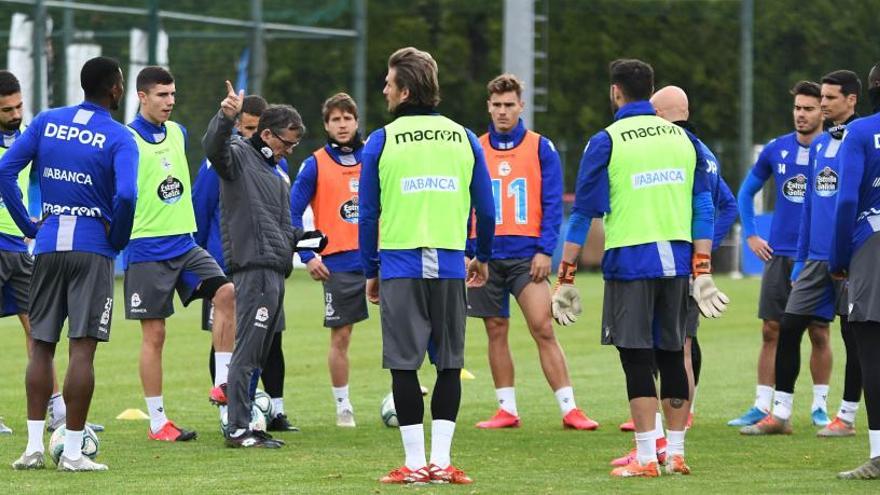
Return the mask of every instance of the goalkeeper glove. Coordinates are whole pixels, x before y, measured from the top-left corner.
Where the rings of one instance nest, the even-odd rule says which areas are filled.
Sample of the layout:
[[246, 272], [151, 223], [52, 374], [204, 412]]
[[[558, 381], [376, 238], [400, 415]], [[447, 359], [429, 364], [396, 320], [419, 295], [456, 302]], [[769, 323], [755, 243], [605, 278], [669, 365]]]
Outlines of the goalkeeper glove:
[[574, 285], [574, 278], [576, 271], [576, 265], [568, 262], [562, 261], [559, 268], [559, 272], [555, 290], [552, 297], [551, 308], [552, 314], [557, 323], [561, 325], [566, 326], [573, 324], [582, 311], [582, 308], [578, 289]]
[[709, 254], [697, 253], [692, 259], [693, 287], [692, 296], [695, 300], [703, 316], [709, 318], [717, 318], [725, 311], [729, 302], [729, 298], [715, 286], [714, 282], [711, 276], [711, 263]]

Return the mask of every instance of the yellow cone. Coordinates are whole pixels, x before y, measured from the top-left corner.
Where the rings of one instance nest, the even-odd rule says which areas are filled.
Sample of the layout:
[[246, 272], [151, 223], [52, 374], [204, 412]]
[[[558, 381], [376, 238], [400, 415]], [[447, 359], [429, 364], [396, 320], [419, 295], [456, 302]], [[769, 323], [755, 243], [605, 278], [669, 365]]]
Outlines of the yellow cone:
[[144, 412], [139, 409], [134, 408], [130, 408], [125, 410], [118, 415], [115, 419], [122, 420], [149, 420], [149, 416]]
[[468, 380], [473, 380], [475, 379], [475, 375], [470, 372], [466, 369], [462, 368], [461, 371], [460, 375], [461, 379]]

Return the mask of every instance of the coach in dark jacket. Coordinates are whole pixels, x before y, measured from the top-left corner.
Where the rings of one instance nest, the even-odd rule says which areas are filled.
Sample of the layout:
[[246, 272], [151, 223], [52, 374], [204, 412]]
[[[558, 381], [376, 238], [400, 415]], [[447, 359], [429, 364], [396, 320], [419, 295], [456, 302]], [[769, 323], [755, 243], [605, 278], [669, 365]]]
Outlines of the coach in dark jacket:
[[251, 386], [268, 354], [274, 331], [280, 331], [280, 313], [283, 306], [284, 280], [292, 270], [292, 257], [298, 242], [316, 236], [292, 227], [289, 210], [289, 186], [277, 168], [277, 162], [298, 144], [305, 130], [300, 116], [294, 108], [286, 105], [270, 105], [260, 117], [257, 132], [249, 139], [232, 135], [234, 121], [241, 108], [243, 92], [236, 94], [227, 80], [227, 93], [219, 111], [210, 122], [203, 140], [206, 155], [221, 180], [221, 226], [224, 256], [236, 290], [236, 343], [229, 369], [227, 445], [231, 447], [258, 447], [277, 448], [284, 444], [263, 432], [250, 430], [252, 396]]

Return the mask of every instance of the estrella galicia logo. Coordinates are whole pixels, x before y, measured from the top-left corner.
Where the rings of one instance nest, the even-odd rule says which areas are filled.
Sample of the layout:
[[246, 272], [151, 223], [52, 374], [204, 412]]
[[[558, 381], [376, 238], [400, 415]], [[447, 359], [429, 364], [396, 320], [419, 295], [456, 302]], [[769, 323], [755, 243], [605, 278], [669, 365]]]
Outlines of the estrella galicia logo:
[[341, 205], [339, 210], [340, 218], [347, 223], [356, 224], [358, 223], [358, 217], [359, 209], [358, 196], [355, 195]]
[[838, 175], [835, 171], [828, 166], [826, 166], [817, 174], [815, 182], [815, 189], [817, 194], [821, 197], [831, 197], [837, 193], [839, 180]]
[[169, 175], [165, 180], [161, 182], [157, 190], [158, 197], [166, 204], [174, 204], [180, 200], [184, 192], [184, 187], [181, 181]]
[[784, 197], [791, 202], [800, 204], [804, 202], [804, 198], [806, 193], [807, 179], [804, 174], [798, 174], [791, 177], [782, 184], [782, 192]]

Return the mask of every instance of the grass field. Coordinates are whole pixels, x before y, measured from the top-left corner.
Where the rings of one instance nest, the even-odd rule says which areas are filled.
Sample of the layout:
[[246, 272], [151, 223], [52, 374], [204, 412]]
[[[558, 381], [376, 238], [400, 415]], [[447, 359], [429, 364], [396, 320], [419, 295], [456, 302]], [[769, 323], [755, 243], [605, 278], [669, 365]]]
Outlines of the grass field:
[[[378, 411], [380, 401], [390, 388], [390, 376], [382, 369], [378, 313], [355, 329], [351, 352], [351, 391], [358, 422], [356, 430], [337, 429], [326, 364], [327, 331], [322, 328], [322, 289], [298, 270], [288, 283], [286, 307], [288, 328], [283, 339], [287, 364], [286, 409], [302, 432], [282, 434], [288, 445], [279, 451], [224, 449], [215, 409], [207, 403], [209, 335], [199, 330], [200, 306], [182, 309], [169, 321], [165, 355], [165, 404], [170, 419], [201, 434], [195, 443], [165, 444], [146, 440], [147, 421], [115, 421], [116, 414], [127, 408], [145, 408], [138, 376], [139, 326], [123, 319], [121, 281], [118, 285], [111, 343], [100, 345], [96, 360], [96, 389], [89, 420], [105, 424], [99, 460], [110, 465], [110, 472], [73, 475], [54, 471], [16, 472], [7, 467], [27, 445], [23, 378], [26, 361], [23, 336], [16, 317], [0, 320], [4, 344], [0, 361], [0, 412], [16, 434], [0, 438], [0, 493], [413, 493], [615, 493], [662, 493], [690, 491], [700, 493], [867, 493], [878, 488], [869, 482], [836, 481], [835, 472], [860, 464], [868, 456], [864, 412], [859, 413], [856, 438], [818, 440], [809, 421], [811, 382], [805, 360], [795, 405], [794, 436], [744, 439], [724, 422], [752, 405], [759, 324], [755, 317], [759, 281], [719, 278], [719, 284], [732, 298], [730, 313], [719, 321], [704, 322], [700, 332], [704, 360], [695, 425], [687, 435], [687, 456], [693, 476], [651, 480], [611, 479], [607, 461], [631, 447], [632, 435], [619, 432], [616, 426], [628, 416], [623, 377], [614, 348], [599, 346], [600, 278], [582, 275], [579, 280], [586, 312], [576, 326], [556, 330], [566, 352], [578, 404], [603, 426], [596, 432], [563, 431], [556, 402], [540, 371], [536, 350], [519, 313], [512, 319], [511, 340], [516, 362], [518, 403], [523, 425], [519, 430], [479, 431], [472, 426], [495, 410], [493, 386], [486, 357], [486, 340], [481, 321], [470, 320], [466, 366], [477, 378], [465, 382], [452, 460], [476, 480], [469, 486], [396, 487], [380, 485], [375, 479], [403, 461], [399, 432], [381, 424]], [[829, 404], [832, 414], [840, 403], [843, 361], [842, 344], [836, 323], [832, 331], [835, 361]], [[66, 368], [66, 343], [58, 347], [58, 370]], [[433, 385], [433, 370], [422, 370], [423, 384]]]

